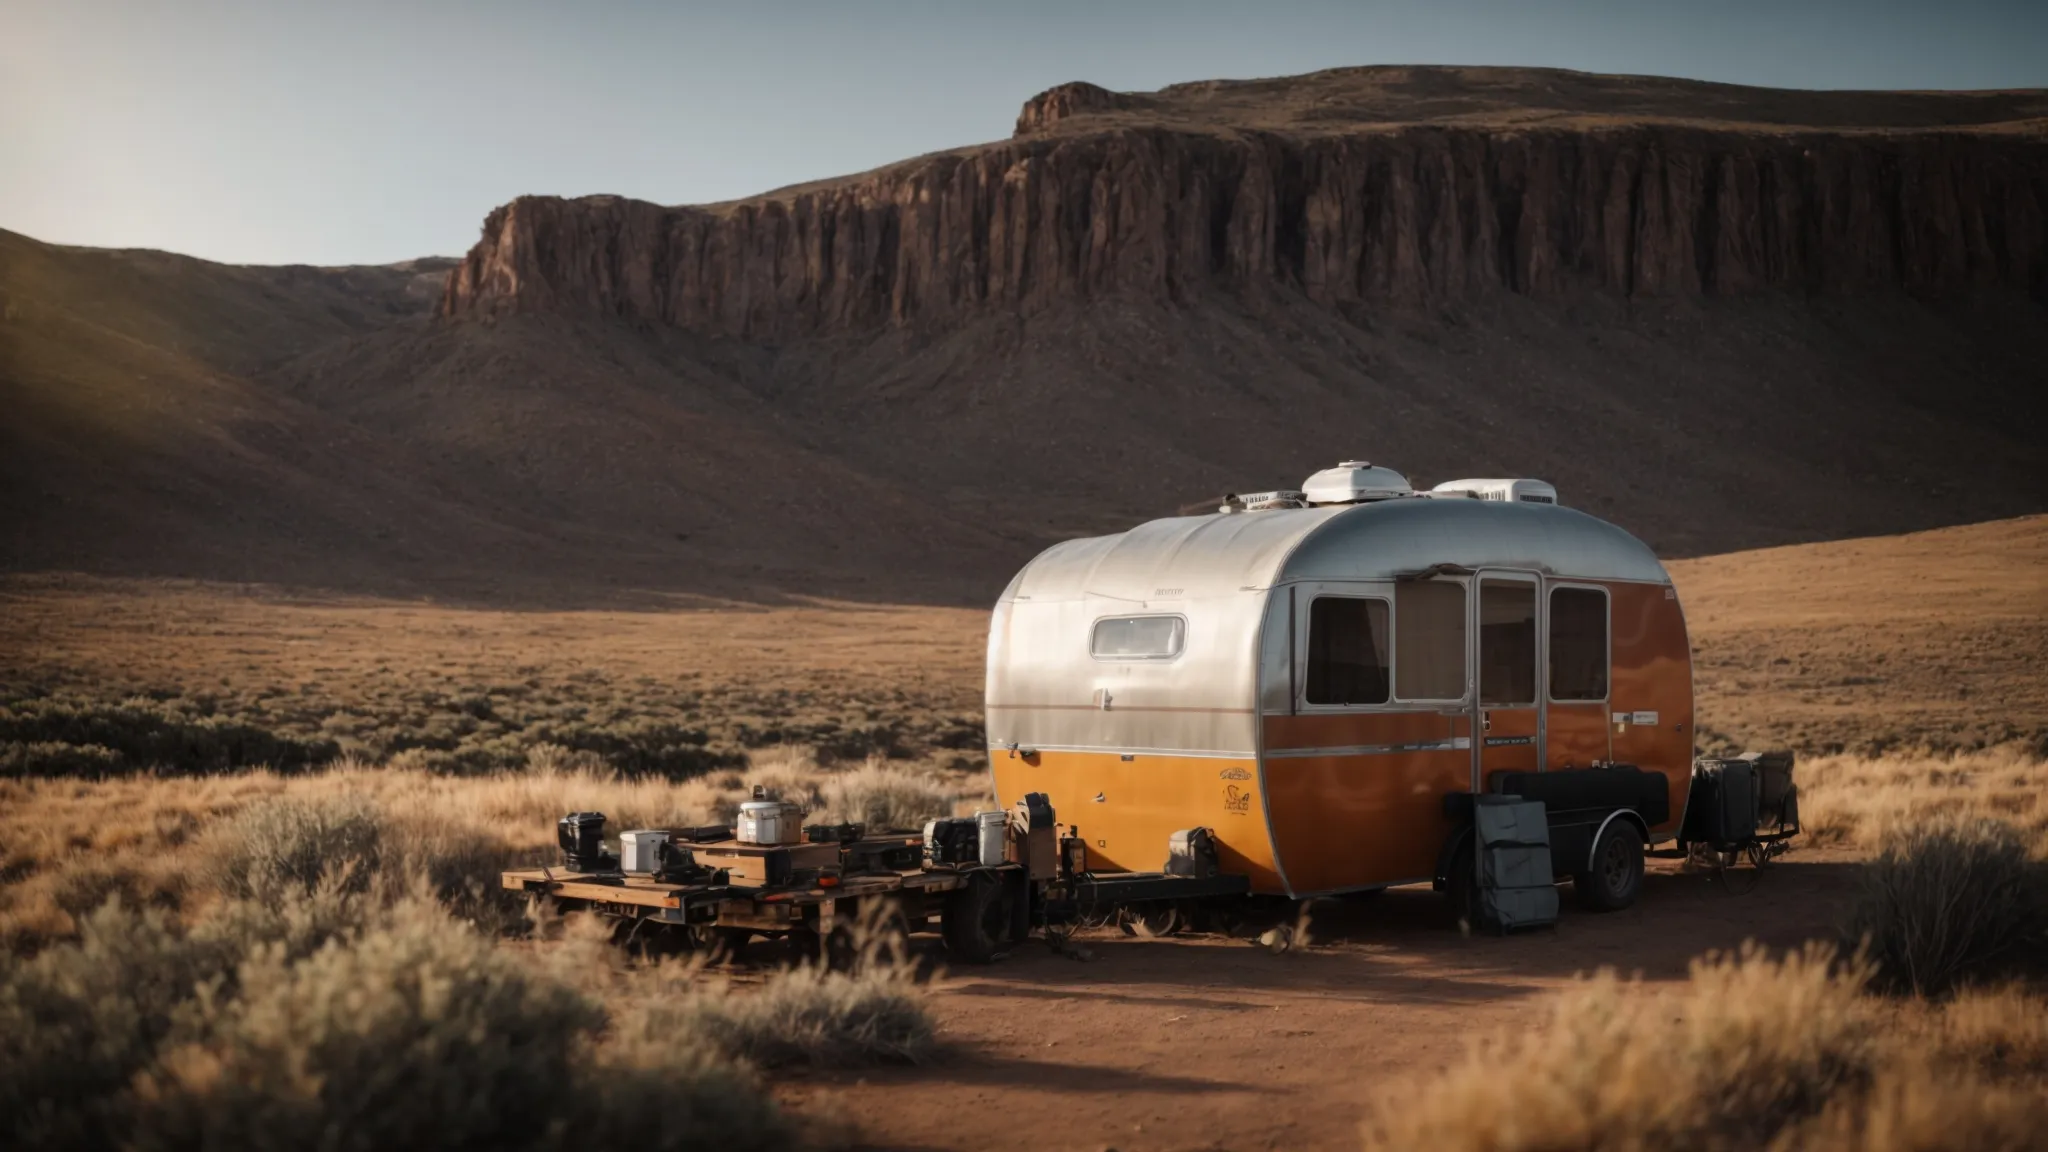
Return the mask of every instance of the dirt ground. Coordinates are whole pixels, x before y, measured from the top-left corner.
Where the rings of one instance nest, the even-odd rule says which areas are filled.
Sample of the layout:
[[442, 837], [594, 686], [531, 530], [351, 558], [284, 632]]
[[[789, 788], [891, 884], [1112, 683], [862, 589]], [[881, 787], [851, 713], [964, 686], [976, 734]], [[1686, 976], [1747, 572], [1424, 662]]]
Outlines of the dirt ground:
[[1075, 960], [1034, 941], [994, 966], [946, 971], [934, 984], [934, 1002], [951, 1052], [928, 1067], [800, 1077], [782, 1081], [780, 1094], [804, 1114], [855, 1146], [879, 1149], [1282, 1149], [1354, 1145], [1365, 1101], [1389, 1082], [1450, 1063], [1476, 1037], [1534, 1023], [1544, 993], [1605, 966], [1654, 981], [1677, 981], [1697, 955], [1755, 940], [1779, 949], [1831, 935], [1836, 904], [1853, 879], [1852, 855], [1798, 850], [1758, 874], [1745, 867], [1720, 880], [1654, 860], [1639, 904], [1622, 914], [1598, 915], [1576, 909], [1568, 891], [1558, 927], [1504, 937], [1464, 936], [1447, 924], [1441, 899], [1425, 887], [1398, 889], [1365, 901], [1319, 901], [1311, 907], [1310, 946], [1275, 956], [1248, 940], [1201, 934], [1147, 940], [1100, 928], [1075, 939], [1093, 958]]

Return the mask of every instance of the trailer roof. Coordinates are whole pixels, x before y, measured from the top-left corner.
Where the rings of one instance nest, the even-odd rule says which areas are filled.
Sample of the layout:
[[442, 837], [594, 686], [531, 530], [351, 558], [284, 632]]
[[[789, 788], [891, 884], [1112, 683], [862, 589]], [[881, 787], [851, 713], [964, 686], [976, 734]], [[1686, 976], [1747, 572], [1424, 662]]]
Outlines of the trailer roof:
[[1003, 599], [1060, 600], [1094, 597], [1142, 602], [1209, 597], [1301, 580], [1382, 580], [1444, 564], [1470, 568], [1489, 566], [1536, 570], [1560, 578], [1616, 580], [1669, 584], [1669, 576], [1649, 548], [1620, 528], [1579, 511], [1553, 505], [1454, 499], [1412, 498], [1330, 507], [1263, 511], [1153, 520], [1120, 534], [1066, 541], [1040, 554], [1012, 582]]

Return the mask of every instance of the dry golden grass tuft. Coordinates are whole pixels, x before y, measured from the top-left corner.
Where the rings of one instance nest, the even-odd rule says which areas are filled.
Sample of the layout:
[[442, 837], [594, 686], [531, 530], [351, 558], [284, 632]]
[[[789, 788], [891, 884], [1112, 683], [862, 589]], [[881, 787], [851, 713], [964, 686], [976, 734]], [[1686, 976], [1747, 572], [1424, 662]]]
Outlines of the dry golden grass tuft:
[[1796, 771], [1807, 844], [1874, 850], [1893, 833], [1935, 817], [1999, 819], [2017, 828], [2037, 855], [2048, 856], [2048, 762], [2025, 747], [2011, 745], [1978, 751], [1942, 754], [1893, 754], [1875, 757], [1835, 755], [1800, 758]]
[[1374, 1105], [1364, 1130], [1365, 1147], [1513, 1152], [1563, 1148], [1828, 1149], [1943, 1148], [2019, 1149], [2033, 1147], [2048, 1111], [2039, 1057], [2048, 1001], [2019, 987], [1973, 993], [1947, 1004], [1888, 1002], [1865, 991], [1870, 968], [1817, 946], [1777, 958], [1752, 945], [1739, 955], [1704, 958], [1681, 987], [1660, 990], [1601, 972], [1554, 999], [1541, 1025], [1481, 1042], [1442, 1075], [1389, 1089]]

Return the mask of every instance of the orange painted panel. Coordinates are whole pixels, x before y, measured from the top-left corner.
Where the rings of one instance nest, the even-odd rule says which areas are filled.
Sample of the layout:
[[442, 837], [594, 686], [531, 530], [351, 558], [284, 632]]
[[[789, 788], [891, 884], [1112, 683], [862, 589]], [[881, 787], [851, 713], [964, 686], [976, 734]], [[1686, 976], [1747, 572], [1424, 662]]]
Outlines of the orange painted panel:
[[[1612, 603], [1613, 663], [1610, 695], [1612, 759], [1664, 774], [1670, 782], [1671, 819], [1652, 831], [1675, 832], [1689, 785], [1695, 737], [1689, 641], [1679, 605], [1671, 588], [1651, 585], [1610, 584]], [[1626, 722], [1612, 719], [1627, 714]]]
[[1254, 892], [1282, 891], [1273, 857], [1254, 759], [1134, 753], [1128, 761], [1115, 752], [1039, 751], [1027, 757], [999, 750], [990, 752], [997, 797], [1006, 810], [1027, 792], [1046, 792], [1059, 820], [1073, 827], [1087, 843], [1091, 869], [1099, 871], [1158, 871], [1165, 863], [1172, 833], [1199, 826], [1213, 830], [1223, 871], [1251, 876]]
[[1273, 836], [1289, 886], [1299, 894], [1429, 877], [1451, 824], [1443, 815], [1443, 795], [1470, 788], [1470, 747], [1439, 750], [1310, 756], [1272, 755], [1276, 748], [1380, 747], [1451, 740], [1468, 732], [1468, 719], [1428, 713], [1357, 713], [1267, 717], [1266, 797], [1271, 808]]
[[1609, 713], [1606, 703], [1552, 703], [1548, 705], [1545, 749], [1547, 770], [1558, 770], [1590, 767], [1596, 761], [1609, 761]]

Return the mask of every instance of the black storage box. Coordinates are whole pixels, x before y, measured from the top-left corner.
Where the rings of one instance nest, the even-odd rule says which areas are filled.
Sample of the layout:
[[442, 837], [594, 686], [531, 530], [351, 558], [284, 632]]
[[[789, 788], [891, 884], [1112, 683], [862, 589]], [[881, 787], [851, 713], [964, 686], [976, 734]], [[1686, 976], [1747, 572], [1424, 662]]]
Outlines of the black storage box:
[[1681, 837], [1686, 841], [1713, 844], [1734, 844], [1754, 839], [1757, 833], [1758, 817], [1757, 773], [1753, 762], [1742, 759], [1727, 760], [1701, 760], [1696, 766]]
[[1489, 792], [1542, 801], [1553, 818], [1578, 811], [1604, 814], [1618, 808], [1634, 809], [1653, 827], [1669, 819], [1669, 780], [1661, 773], [1643, 771], [1635, 765], [1617, 764], [1605, 767], [1585, 769], [1564, 769], [1546, 772], [1496, 771], [1488, 777]]
[[941, 865], [973, 864], [979, 862], [979, 833], [977, 820], [973, 817], [952, 817], [930, 821], [926, 827], [925, 856], [931, 863]]

